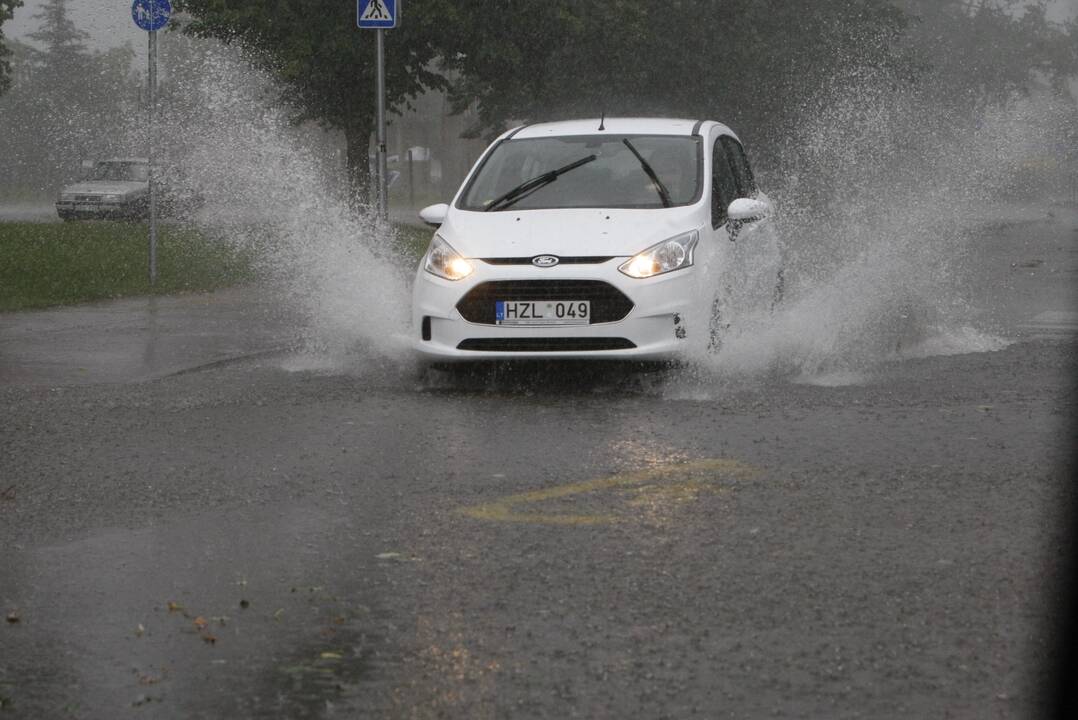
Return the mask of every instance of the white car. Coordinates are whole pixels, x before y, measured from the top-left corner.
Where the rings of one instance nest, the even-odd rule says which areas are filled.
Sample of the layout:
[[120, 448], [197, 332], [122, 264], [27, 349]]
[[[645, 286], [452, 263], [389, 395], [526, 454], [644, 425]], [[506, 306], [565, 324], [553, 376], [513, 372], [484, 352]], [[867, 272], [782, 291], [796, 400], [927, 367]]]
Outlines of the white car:
[[142, 217], [147, 214], [149, 207], [149, 161], [144, 158], [114, 158], [92, 162], [84, 162], [85, 177], [79, 182], [62, 188], [55, 206], [59, 217], [65, 221], [81, 219], [133, 219]]
[[729, 128], [717, 122], [671, 119], [611, 118], [525, 125], [504, 133], [479, 158], [451, 203], [424, 207], [419, 217], [438, 229], [418, 268], [413, 295], [414, 346], [424, 359], [440, 362], [528, 358], [612, 358], [664, 360], [682, 356], [689, 340], [715, 336], [714, 305], [721, 300], [720, 277], [738, 245], [748, 242], [772, 211], [768, 197], [758, 190], [740, 141]]

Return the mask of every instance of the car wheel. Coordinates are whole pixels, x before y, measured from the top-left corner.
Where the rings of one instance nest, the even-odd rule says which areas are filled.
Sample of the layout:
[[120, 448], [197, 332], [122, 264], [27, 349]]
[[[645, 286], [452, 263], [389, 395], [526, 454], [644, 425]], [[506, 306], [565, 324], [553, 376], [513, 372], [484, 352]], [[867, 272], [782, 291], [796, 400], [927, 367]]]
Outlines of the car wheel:
[[721, 349], [722, 341], [722, 337], [730, 327], [729, 322], [726, 322], [722, 299], [717, 295], [713, 300], [709, 319], [709, 337], [707, 349], [709, 353], [716, 353]]
[[772, 315], [783, 300], [785, 292], [785, 279], [784, 268], [780, 268], [776, 274], [776, 283], [773, 291], [770, 311]]

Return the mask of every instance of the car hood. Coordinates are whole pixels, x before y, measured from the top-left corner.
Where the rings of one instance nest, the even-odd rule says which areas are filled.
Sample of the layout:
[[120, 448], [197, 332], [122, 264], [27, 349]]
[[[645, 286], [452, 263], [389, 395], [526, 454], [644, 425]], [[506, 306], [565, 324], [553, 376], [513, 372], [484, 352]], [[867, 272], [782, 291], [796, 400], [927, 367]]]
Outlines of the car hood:
[[77, 183], [63, 187], [61, 193], [86, 194], [127, 194], [148, 190], [148, 183], [135, 181], [100, 181]]
[[699, 205], [664, 209], [570, 209], [479, 212], [453, 209], [437, 232], [465, 257], [493, 258], [498, 257], [529, 257], [541, 254], [552, 254], [560, 257], [579, 256], [631, 256], [669, 237], [698, 228], [702, 225]]

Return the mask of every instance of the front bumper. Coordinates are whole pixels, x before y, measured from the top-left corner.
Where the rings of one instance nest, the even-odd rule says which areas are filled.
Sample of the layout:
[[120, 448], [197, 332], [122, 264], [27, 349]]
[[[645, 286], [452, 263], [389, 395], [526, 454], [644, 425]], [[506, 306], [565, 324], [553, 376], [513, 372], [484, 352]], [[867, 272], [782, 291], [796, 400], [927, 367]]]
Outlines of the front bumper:
[[[628, 278], [617, 269], [628, 257], [618, 257], [599, 264], [583, 265], [564, 264], [551, 268], [539, 268], [529, 265], [492, 265], [479, 260], [471, 260], [476, 272], [461, 281], [448, 281], [419, 269], [413, 293], [413, 315], [414, 347], [422, 357], [441, 362], [522, 359], [619, 359], [650, 361], [677, 358], [684, 350], [688, 317], [696, 289], [698, 275], [696, 266], [643, 280]], [[632, 309], [621, 320], [574, 326], [500, 326], [466, 320], [456, 306], [462, 298], [480, 284], [499, 281], [602, 281], [616, 288], [632, 301]]]
[[57, 201], [55, 205], [58, 216], [63, 219], [115, 219], [140, 217], [144, 212], [141, 204], [137, 203], [72, 202], [64, 201]]

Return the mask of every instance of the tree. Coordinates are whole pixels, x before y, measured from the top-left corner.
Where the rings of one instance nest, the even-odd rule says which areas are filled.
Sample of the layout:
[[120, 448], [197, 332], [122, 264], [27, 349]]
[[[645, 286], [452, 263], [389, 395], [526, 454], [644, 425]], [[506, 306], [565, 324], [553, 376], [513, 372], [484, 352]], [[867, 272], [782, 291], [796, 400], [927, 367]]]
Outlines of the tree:
[[[270, 4], [262, 0], [183, 0], [176, 3], [177, 9], [190, 13], [193, 19], [183, 27], [186, 33], [238, 43], [251, 50], [255, 63], [273, 72], [281, 81], [282, 99], [296, 108], [295, 121], [312, 121], [344, 131], [350, 185], [353, 198], [366, 198], [369, 185], [369, 146], [376, 116], [375, 93], [375, 32], [356, 28], [356, 4], [331, 0], [279, 0]], [[397, 110], [425, 89], [446, 87], [445, 78], [434, 70], [438, 22], [450, 0], [413, 0], [407, 4], [407, 20], [385, 36], [387, 106]]]
[[88, 36], [69, 19], [66, 0], [48, 0], [34, 17], [42, 22], [30, 36], [43, 47], [23, 46], [22, 68], [25, 79], [20, 79], [0, 101], [0, 152], [8, 180], [41, 192], [52, 192], [63, 180], [70, 180], [78, 161], [111, 153], [130, 154], [117, 130], [133, 112], [138, 96], [138, 84], [130, 70], [134, 53], [129, 45], [102, 52], [90, 52], [84, 43]]
[[502, 1], [482, 0], [456, 5], [453, 40], [445, 46], [447, 62], [464, 78], [454, 89], [453, 98], [457, 110], [477, 102], [480, 118], [472, 133], [497, 131], [507, 117], [534, 120], [575, 115], [624, 114], [657, 114], [724, 119], [733, 124], [767, 133], [779, 126], [842, 62], [890, 61], [889, 44], [905, 28], [905, 15], [885, 0], [818, 0], [809, 7], [802, 3], [762, 3], [751, 0], [702, 3], [691, 0], [610, 0], [582, 3], [565, 0], [517, 0], [506, 13]]
[[900, 0], [914, 20], [904, 40], [921, 62], [919, 81], [932, 94], [935, 104], [959, 112], [974, 111], [1027, 92], [1034, 83], [1047, 83], [1059, 91], [1078, 71], [1078, 20], [1060, 27], [1047, 20], [1047, 0], [1024, 3], [1013, 0]]
[[37, 31], [29, 34], [30, 38], [40, 42], [45, 48], [45, 62], [50, 71], [59, 74], [72, 72], [78, 68], [89, 54], [84, 43], [90, 35], [77, 27], [67, 14], [67, 0], [47, 0], [40, 11], [32, 17], [42, 21]]
[[[955, 82], [948, 92], [995, 102], [1040, 72], [1060, 78], [1075, 68], [1073, 35], [1051, 29], [1043, 21], [1043, 0], [1023, 14], [993, 8], [1015, 0], [977, 0], [975, 17], [955, 15], [971, 0], [815, 0], [811, 3], [726, 0], [722, 3], [693, 0], [410, 0], [401, 27], [387, 34], [389, 103], [397, 109], [422, 88], [449, 88], [453, 109], [478, 108], [470, 136], [489, 136], [501, 131], [509, 120], [530, 121], [578, 116], [655, 114], [726, 120], [757, 148], [780, 148], [800, 121], [828, 98], [838, 81], [861, 81], [887, 85], [938, 85], [939, 76], [951, 74]], [[345, 129], [353, 174], [365, 177], [367, 145], [374, 117], [372, 35], [354, 28], [354, 6], [329, 0], [279, 1], [269, 10], [261, 0], [183, 0], [196, 19], [187, 30], [257, 48], [261, 62], [284, 80], [284, 96], [300, 109], [298, 117]], [[922, 31], [932, 22], [914, 23], [919, 12], [939, 14], [953, 38], [926, 39]], [[954, 63], [950, 44], [964, 44], [979, 63]]]
[[[471, 130], [472, 136], [495, 133], [511, 118], [535, 120], [573, 115], [666, 113], [703, 117], [720, 116], [773, 128], [825, 76], [836, 55], [880, 50], [903, 26], [902, 14], [886, 0], [817, 0], [807, 12], [802, 3], [762, 3], [752, 0], [703, 3], [692, 0], [588, 0], [410, 0], [400, 27], [387, 33], [387, 86], [389, 107], [398, 109], [423, 88], [447, 88], [446, 76], [454, 78], [451, 98], [456, 111], [477, 104], [480, 119]], [[357, 188], [365, 186], [368, 144], [374, 118], [373, 33], [355, 29], [354, 5], [333, 0], [280, 1], [268, 8], [263, 0], [184, 0], [178, 5], [195, 16], [185, 31], [255, 48], [259, 62], [283, 80], [283, 98], [298, 107], [297, 119], [311, 119], [345, 130], [352, 179]]]
[[9, 59], [11, 54], [10, 50], [5, 45], [2, 27], [5, 22], [13, 17], [14, 10], [23, 4], [22, 0], [0, 0], [0, 95], [2, 95], [11, 87], [11, 68]]

